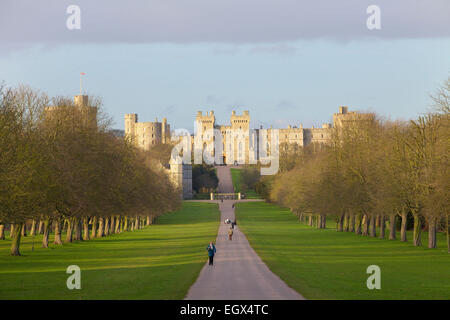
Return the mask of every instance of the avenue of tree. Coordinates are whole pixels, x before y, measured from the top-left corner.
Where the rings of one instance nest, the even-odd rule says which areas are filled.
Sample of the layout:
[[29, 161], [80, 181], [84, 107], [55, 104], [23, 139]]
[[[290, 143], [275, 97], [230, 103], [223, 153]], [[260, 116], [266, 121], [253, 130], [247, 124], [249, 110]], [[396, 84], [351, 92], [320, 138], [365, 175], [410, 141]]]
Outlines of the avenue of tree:
[[[356, 116], [354, 121], [334, 130], [331, 145], [311, 145], [305, 148], [292, 148], [282, 154], [280, 161], [280, 173], [274, 177], [265, 179], [257, 185], [257, 191], [268, 200], [289, 208], [303, 221], [320, 228], [325, 227], [327, 217], [335, 217], [337, 230], [376, 237], [378, 232], [380, 238], [396, 239], [396, 225], [400, 230], [400, 241], [407, 241], [407, 228], [413, 228], [413, 245], [422, 247], [422, 230], [428, 230], [428, 248], [436, 248], [436, 232], [445, 232], [450, 253], [449, 225], [450, 213], [449, 203], [450, 181], [449, 168], [450, 132], [449, 123], [450, 101], [450, 78], [432, 97], [434, 106], [431, 111], [411, 121], [386, 121], [375, 115], [372, 120]], [[281, 145], [279, 150], [285, 150]]]
[[[54, 244], [59, 245], [76, 240], [84, 240], [137, 229], [152, 223], [154, 218], [163, 213], [176, 209], [181, 203], [180, 191], [171, 182], [159, 161], [159, 155], [138, 150], [126, 139], [115, 137], [109, 130], [109, 120], [100, 111], [94, 120], [82, 109], [76, 107], [70, 98], [62, 97], [50, 98], [46, 95], [28, 87], [8, 88], [1, 86], [0, 94], [0, 239], [5, 239], [7, 229], [12, 240], [11, 255], [20, 255], [20, 237], [43, 233], [42, 247], [49, 248], [49, 234], [54, 232]], [[88, 104], [100, 110], [102, 102], [98, 99], [91, 99]], [[50, 111], [46, 109], [49, 105], [58, 106]]]

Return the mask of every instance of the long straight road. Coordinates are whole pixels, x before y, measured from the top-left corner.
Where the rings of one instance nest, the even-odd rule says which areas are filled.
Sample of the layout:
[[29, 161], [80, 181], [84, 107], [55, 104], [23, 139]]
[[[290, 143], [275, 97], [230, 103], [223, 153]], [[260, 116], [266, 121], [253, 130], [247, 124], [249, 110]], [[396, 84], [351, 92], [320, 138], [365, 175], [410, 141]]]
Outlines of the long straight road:
[[[250, 245], [244, 234], [240, 231], [238, 226], [235, 227], [232, 241], [228, 240], [228, 232], [230, 225], [224, 224], [224, 220], [228, 218], [234, 221], [235, 217], [233, 205], [236, 201], [232, 200], [225, 200], [219, 203], [221, 214], [221, 221], [216, 242], [217, 253], [214, 258], [214, 266], [210, 266], [206, 263], [197, 280], [192, 286], [185, 299], [192, 300], [271, 300], [292, 300], [305, 299], [298, 293], [289, 287], [266, 266]], [[229, 167], [218, 167], [219, 187], [220, 192], [233, 192], [231, 176]], [[207, 243], [205, 243], [205, 260], [207, 255], [206, 249]]]

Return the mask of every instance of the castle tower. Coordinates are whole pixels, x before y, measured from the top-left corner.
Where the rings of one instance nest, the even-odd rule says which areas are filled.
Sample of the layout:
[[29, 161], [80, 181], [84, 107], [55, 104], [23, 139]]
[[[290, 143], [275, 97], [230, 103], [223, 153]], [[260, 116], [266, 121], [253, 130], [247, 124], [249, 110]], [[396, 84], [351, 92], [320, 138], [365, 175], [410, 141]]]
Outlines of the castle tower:
[[162, 139], [162, 143], [164, 144], [169, 143], [171, 139], [170, 132], [170, 126], [167, 122], [167, 119], [165, 118], [163, 118], [162, 127], [161, 132], [162, 130], [162, 135], [161, 133]]
[[[75, 115], [80, 116], [79, 120], [83, 125], [87, 125], [91, 127], [97, 127], [97, 107], [89, 106], [89, 97], [86, 95], [78, 95], [74, 97], [74, 103], [72, 107], [77, 111], [72, 114]], [[50, 119], [58, 115], [59, 111], [62, 106], [50, 106], [45, 108], [45, 113], [49, 120]]]
[[[231, 124], [231, 130], [235, 135], [232, 137], [228, 137], [224, 140], [232, 138], [232, 141], [225, 141], [229, 146], [231, 142], [233, 155], [233, 159], [239, 163], [249, 163], [249, 148], [250, 144], [249, 142], [250, 116], [248, 110], [244, 111], [242, 115], [237, 115], [233, 109], [230, 120]], [[230, 158], [230, 155], [227, 155], [227, 158]]]
[[134, 137], [136, 124], [138, 120], [138, 115], [133, 113], [134, 114], [125, 114], [125, 136], [128, 137]]
[[214, 147], [213, 149], [214, 139], [215, 116], [213, 111], [209, 112], [206, 112], [206, 116], [200, 111], [197, 112], [196, 120], [195, 124], [196, 128], [194, 144], [194, 153], [198, 155], [206, 148], [210, 148], [212, 157], [214, 154]]
[[88, 95], [76, 95], [74, 98], [74, 102], [76, 106], [83, 107], [89, 106], [88, 105]]

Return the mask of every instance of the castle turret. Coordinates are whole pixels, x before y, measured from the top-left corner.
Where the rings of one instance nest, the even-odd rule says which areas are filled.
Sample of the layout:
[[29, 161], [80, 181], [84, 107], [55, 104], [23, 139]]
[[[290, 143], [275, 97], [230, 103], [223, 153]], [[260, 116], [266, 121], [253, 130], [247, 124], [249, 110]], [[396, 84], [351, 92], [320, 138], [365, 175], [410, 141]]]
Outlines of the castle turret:
[[76, 106], [83, 107], [88, 106], [88, 95], [76, 95], [74, 98], [74, 102]]
[[125, 114], [125, 136], [133, 137], [135, 134], [135, 127], [138, 120], [138, 115], [133, 113], [134, 114]]

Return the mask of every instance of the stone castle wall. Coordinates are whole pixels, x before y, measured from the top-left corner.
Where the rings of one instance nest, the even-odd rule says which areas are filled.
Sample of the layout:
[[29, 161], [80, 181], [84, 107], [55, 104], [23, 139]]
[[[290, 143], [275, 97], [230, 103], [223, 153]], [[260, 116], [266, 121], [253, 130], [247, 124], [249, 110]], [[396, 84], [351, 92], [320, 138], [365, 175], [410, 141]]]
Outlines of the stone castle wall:
[[154, 121], [156, 122], [138, 122], [138, 114], [125, 114], [125, 136], [131, 139], [136, 146], [141, 148], [145, 150], [149, 150], [153, 145], [170, 142], [170, 126], [167, 122], [165, 117], [162, 122]]

